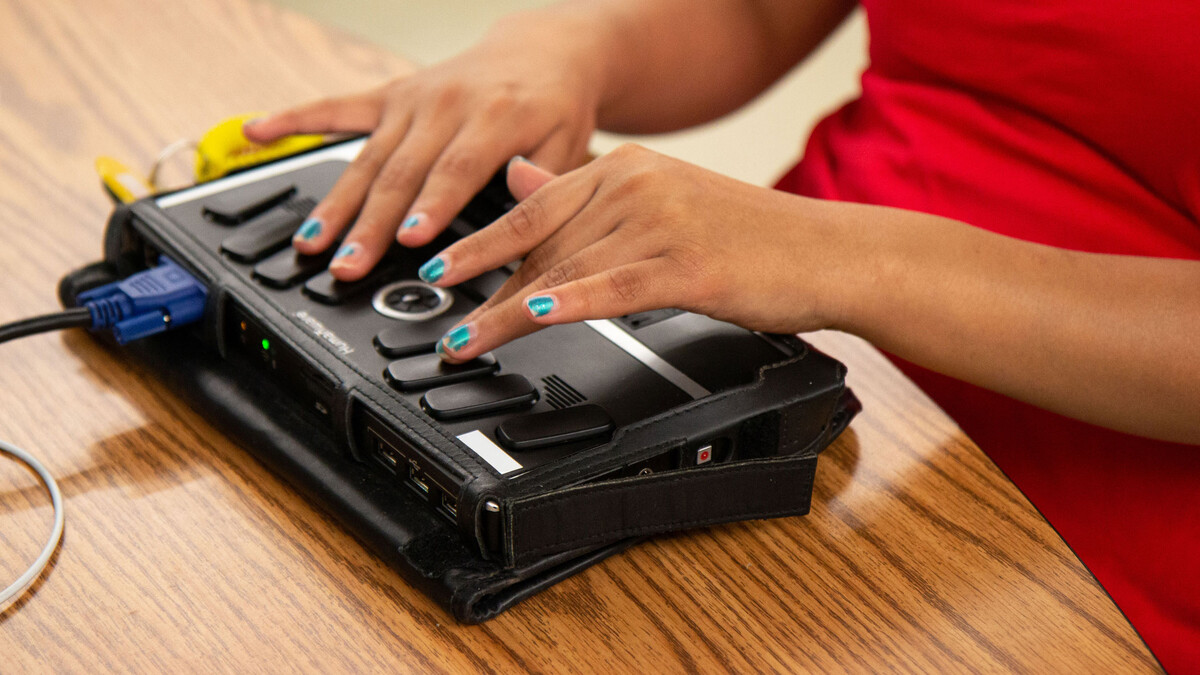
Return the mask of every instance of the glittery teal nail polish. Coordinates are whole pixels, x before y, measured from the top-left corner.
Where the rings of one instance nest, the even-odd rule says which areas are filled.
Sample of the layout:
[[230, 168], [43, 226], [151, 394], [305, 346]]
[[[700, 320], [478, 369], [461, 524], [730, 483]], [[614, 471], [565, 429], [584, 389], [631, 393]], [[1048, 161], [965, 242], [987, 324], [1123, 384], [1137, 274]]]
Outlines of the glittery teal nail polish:
[[549, 313], [555, 306], [554, 300], [551, 296], [545, 295], [530, 297], [526, 302], [527, 308], [534, 317], [542, 317]]
[[467, 345], [470, 339], [470, 333], [469, 328], [465, 325], [461, 325], [448, 332], [443, 340], [445, 347], [451, 350], [456, 351]]
[[410, 229], [420, 224], [423, 217], [419, 214], [417, 215], [413, 215], [407, 218], [401, 225], [401, 229]]
[[359, 245], [354, 243], [346, 244], [339, 248], [334, 257], [335, 260], [356, 254], [360, 249]]
[[426, 262], [418, 271], [418, 275], [421, 280], [429, 283], [433, 283], [441, 279], [444, 274], [445, 268], [445, 263], [441, 257], [435, 257]]
[[320, 234], [322, 228], [322, 224], [320, 220], [313, 218], [309, 218], [299, 228], [296, 233], [297, 237], [305, 241], [310, 241]]

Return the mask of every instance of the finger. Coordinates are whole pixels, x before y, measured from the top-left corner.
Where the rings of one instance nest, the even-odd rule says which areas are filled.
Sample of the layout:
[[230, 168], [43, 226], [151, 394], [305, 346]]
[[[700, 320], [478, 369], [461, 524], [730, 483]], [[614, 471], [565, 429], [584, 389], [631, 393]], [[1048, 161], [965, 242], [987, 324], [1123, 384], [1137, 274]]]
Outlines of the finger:
[[378, 126], [383, 108], [383, 96], [380, 90], [338, 98], [324, 99], [246, 122], [243, 126], [243, 133], [249, 140], [260, 143], [267, 143], [288, 135], [300, 133], [330, 133], [353, 132], [367, 133]]
[[448, 333], [439, 344], [439, 352], [446, 360], [454, 362], [468, 360], [538, 328], [537, 324], [531, 320], [529, 311], [523, 302], [526, 297], [601, 273], [614, 267], [620, 268], [645, 258], [642, 252], [622, 241], [610, 238], [600, 241], [559, 263], [526, 287], [525, 292], [511, 297], [472, 317]]
[[482, 273], [518, 259], [540, 244], [583, 209], [594, 194], [593, 177], [584, 173], [573, 172], [555, 179], [547, 183], [489, 226], [453, 244], [422, 266], [420, 273], [422, 280], [442, 286], [454, 285]]
[[379, 172], [408, 131], [408, 118], [394, 120], [386, 119], [367, 141], [358, 155], [345, 169], [332, 188], [315, 208], [293, 237], [293, 247], [302, 254], [311, 255], [325, 250], [331, 244], [353, 219], [363, 205], [368, 191]]
[[[519, 293], [567, 259], [599, 241], [614, 234], [620, 223], [600, 209], [585, 208], [568, 221], [541, 244], [529, 253], [512, 275], [484, 303], [480, 308], [487, 309]], [[647, 240], [627, 242], [630, 248], [649, 255], [655, 253], [646, 246]]]
[[[610, 236], [620, 223], [604, 214], [597, 217], [588, 217], [593, 210], [585, 207], [561, 226], [523, 260], [513, 274], [482, 304], [466, 316], [466, 321], [520, 292], [560, 261], [576, 253], [606, 236]], [[520, 157], [515, 157], [509, 162], [508, 177], [511, 191], [527, 196], [554, 178], [554, 174], [532, 164]]]
[[685, 299], [686, 289], [671, 279], [673, 264], [663, 257], [654, 257], [623, 266], [606, 269], [600, 273], [532, 293], [522, 298], [521, 304], [529, 320], [541, 325], [547, 325], [616, 317], [686, 304]]
[[488, 182], [500, 166], [524, 145], [524, 141], [514, 134], [508, 134], [507, 138], [498, 137], [494, 124], [473, 124], [466, 126], [445, 146], [430, 170], [397, 235], [397, 241], [405, 246], [414, 247], [422, 246], [432, 241]]
[[[597, 240], [600, 236], [590, 233], [581, 233], [575, 226], [586, 208], [567, 221], [544, 242], [535, 249], [499, 289], [471, 314], [479, 313], [506, 299], [526, 286], [546, 271], [549, 267]], [[522, 156], [514, 156], [509, 162], [506, 172], [510, 191], [523, 200], [556, 176], [552, 173], [536, 166]]]
[[[572, 269], [563, 266], [565, 261], [612, 233], [616, 226], [607, 224], [598, 231], [585, 226], [576, 226], [578, 216], [532, 251], [516, 270], [490, 297], [464, 317], [464, 321], [470, 321], [516, 295], [524, 296], [539, 282], [541, 288], [555, 279], [572, 276]], [[631, 242], [627, 245], [618, 240], [624, 252], [645, 256], [654, 253], [649, 250], [634, 250], [649, 248], [642, 246], [643, 242]], [[538, 281], [549, 274], [550, 279]]]
[[354, 281], [366, 275], [382, 257], [394, 239], [403, 217], [421, 187], [425, 177], [441, 150], [453, 135], [455, 129], [444, 119], [427, 116], [414, 123], [412, 128], [376, 175], [358, 217], [330, 265], [330, 272], [341, 281]]
[[525, 200], [544, 185], [554, 179], [556, 175], [521, 156], [515, 156], [509, 162], [506, 169], [506, 179], [509, 190], [518, 201]]

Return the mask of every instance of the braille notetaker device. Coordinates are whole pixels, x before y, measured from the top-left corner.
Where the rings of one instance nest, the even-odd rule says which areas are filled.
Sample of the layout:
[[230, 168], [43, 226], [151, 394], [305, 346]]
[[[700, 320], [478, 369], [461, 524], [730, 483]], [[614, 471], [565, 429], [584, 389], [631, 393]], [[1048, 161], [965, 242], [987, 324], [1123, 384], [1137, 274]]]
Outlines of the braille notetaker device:
[[87, 288], [153, 265], [165, 254], [204, 283], [209, 292], [204, 320], [194, 326], [123, 348], [251, 451], [345, 523], [358, 537], [464, 621], [480, 621], [648, 535], [736, 520], [807, 513], [818, 454], [844, 429], [859, 407], [845, 383], [845, 367], [792, 336], [767, 335], [675, 309], [548, 327], [464, 364], [446, 365], [433, 351], [439, 338], [504, 283], [510, 271], [499, 269], [445, 290], [418, 281], [417, 267], [455, 239], [486, 225], [515, 204], [498, 175], [433, 244], [417, 250], [395, 247], [365, 280], [337, 282], [327, 271], [329, 255], [302, 256], [290, 247], [291, 235], [363, 146], [361, 138], [328, 145], [172, 193], [147, 197], [117, 208], [106, 230], [103, 261], [66, 277], [60, 290], [66, 305]]

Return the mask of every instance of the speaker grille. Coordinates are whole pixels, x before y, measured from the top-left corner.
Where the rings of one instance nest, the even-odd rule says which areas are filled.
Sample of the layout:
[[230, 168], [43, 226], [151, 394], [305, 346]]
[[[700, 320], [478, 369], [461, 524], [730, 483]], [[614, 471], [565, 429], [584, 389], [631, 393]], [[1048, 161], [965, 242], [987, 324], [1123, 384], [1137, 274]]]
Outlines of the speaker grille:
[[586, 397], [557, 375], [550, 375], [542, 379], [545, 400], [555, 409], [566, 408], [587, 401]]

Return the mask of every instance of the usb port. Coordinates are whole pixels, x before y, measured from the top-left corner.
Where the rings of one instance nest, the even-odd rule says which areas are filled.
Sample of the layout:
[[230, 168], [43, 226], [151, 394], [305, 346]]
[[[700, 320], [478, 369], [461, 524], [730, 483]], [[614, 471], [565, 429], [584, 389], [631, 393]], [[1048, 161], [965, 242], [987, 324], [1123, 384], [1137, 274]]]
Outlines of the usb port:
[[430, 487], [428, 482], [424, 476], [418, 469], [416, 464], [410, 462], [409, 473], [409, 480], [421, 493], [428, 495], [430, 491]]
[[377, 440], [374, 456], [380, 464], [394, 474], [399, 472], [401, 464], [401, 459], [396, 451], [388, 446]]
[[442, 498], [442, 507], [453, 519], [457, 520], [457, 504], [456, 500], [446, 493], [443, 493]]

